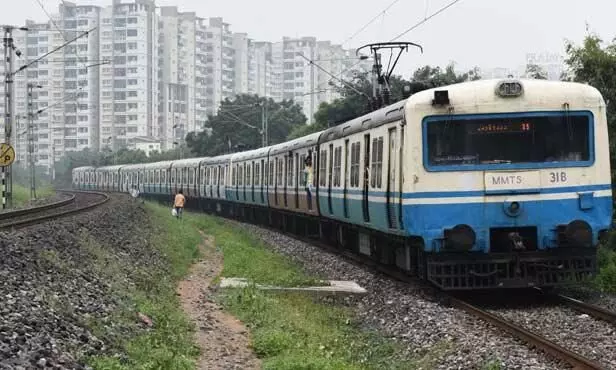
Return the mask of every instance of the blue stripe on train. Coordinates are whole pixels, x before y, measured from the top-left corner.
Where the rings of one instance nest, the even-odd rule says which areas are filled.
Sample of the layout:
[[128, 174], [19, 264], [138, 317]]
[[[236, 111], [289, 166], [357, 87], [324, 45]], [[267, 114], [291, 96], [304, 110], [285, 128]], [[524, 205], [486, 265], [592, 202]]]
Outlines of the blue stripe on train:
[[[406, 192], [402, 194], [402, 199], [433, 198], [462, 197], [474, 197], [487, 195], [485, 190], [472, 190], [470, 191], [446, 191], [424, 192]], [[528, 191], [537, 192], [543, 194], [553, 194], [573, 192], [587, 192], [605, 190], [610, 190], [613, 186], [610, 184], [602, 184], [598, 185], [588, 185], [574, 186], [532, 189], [522, 189], [522, 191]], [[372, 196], [385, 197], [388, 192], [380, 191], [368, 191], [369, 195]], [[359, 195], [363, 194], [363, 190], [359, 189], [347, 189], [347, 194], [355, 195]], [[335, 189], [331, 189], [332, 194], [342, 194], [345, 189]], [[327, 194], [328, 188], [320, 188], [319, 190], [321, 195]], [[521, 190], [510, 190], [512, 192]], [[504, 190], [501, 192], [508, 192], [508, 190]]]
[[419, 235], [423, 237], [428, 251], [438, 251], [441, 247], [440, 240], [443, 236], [443, 230], [459, 224], [466, 224], [472, 227], [477, 235], [477, 242], [474, 250], [487, 252], [490, 248], [490, 240], [489, 229], [496, 227], [521, 227], [528, 226], [537, 227], [539, 249], [547, 249], [556, 247], [555, 241], [556, 237], [555, 227], [566, 224], [576, 219], [580, 219], [589, 223], [593, 230], [594, 243], [598, 241], [598, 231], [610, 228], [612, 215], [612, 199], [609, 195], [605, 197], [590, 197], [556, 200], [520, 201], [521, 211], [517, 217], [506, 215], [504, 202], [486, 203], [460, 203], [404, 205], [403, 212], [404, 228], [410, 235]]

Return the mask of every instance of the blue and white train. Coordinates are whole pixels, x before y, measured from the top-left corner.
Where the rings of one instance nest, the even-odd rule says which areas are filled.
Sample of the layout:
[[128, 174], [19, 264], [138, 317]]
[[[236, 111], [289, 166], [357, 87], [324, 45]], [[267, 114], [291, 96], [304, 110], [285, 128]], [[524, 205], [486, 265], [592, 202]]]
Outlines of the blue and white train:
[[[601, 94], [592, 86], [567, 82], [505, 79], [472, 81], [419, 92], [408, 98], [335, 127], [294, 140], [254, 150], [219, 156], [138, 165], [75, 168], [72, 175], [75, 188], [126, 192], [135, 185], [144, 196], [171, 202], [172, 195], [181, 188], [188, 197], [188, 205], [221, 215], [274, 226], [331, 242], [423, 278], [443, 289], [459, 290], [539, 286], [548, 287], [578, 281], [595, 273], [598, 241], [612, 226], [612, 198], [606, 106]], [[314, 180], [311, 192], [303, 175], [305, 158], [310, 157], [314, 166]]]

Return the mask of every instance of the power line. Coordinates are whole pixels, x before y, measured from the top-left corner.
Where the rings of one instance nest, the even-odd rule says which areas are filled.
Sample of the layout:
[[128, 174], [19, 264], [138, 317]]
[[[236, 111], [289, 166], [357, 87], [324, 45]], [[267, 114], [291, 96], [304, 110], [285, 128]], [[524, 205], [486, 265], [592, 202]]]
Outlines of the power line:
[[380, 16], [385, 14], [387, 10], [388, 10], [400, 0], [395, 0], [383, 10], [381, 11], [373, 18], [352, 35], [345, 40], [341, 45], [343, 45], [354, 38], [355, 37], [360, 33], [364, 31], [367, 27], [380, 17]]
[[394, 38], [390, 40], [390, 42], [398, 39], [413, 30], [426, 22], [430, 19], [446, 10], [457, 3], [462, 0], [454, 0], [430, 15], [411, 27], [406, 30]]

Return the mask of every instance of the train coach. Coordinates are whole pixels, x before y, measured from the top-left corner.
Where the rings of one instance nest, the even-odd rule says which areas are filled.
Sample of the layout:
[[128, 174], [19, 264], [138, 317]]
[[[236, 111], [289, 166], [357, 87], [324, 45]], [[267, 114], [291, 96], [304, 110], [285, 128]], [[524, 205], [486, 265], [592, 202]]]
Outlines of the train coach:
[[[558, 81], [508, 79], [473, 81], [421, 91], [404, 100], [326, 130], [294, 140], [264, 148], [221, 156], [141, 165], [144, 169], [155, 168], [186, 173], [174, 176], [174, 172], [146, 177], [128, 177], [139, 183], [147, 181], [143, 195], [169, 198], [179, 188], [187, 189], [201, 209], [316, 237], [426, 279], [442, 289], [457, 290], [538, 286], [549, 287], [580, 280], [595, 273], [598, 241], [612, 226], [612, 196], [605, 100], [592, 86]], [[92, 188], [90, 174], [99, 170], [86, 167], [73, 170], [74, 186]], [[306, 182], [307, 161], [314, 167], [313, 187]], [[102, 189], [126, 189], [113, 183]], [[134, 165], [129, 172], [140, 171]], [[123, 168], [112, 168], [121, 174]]]

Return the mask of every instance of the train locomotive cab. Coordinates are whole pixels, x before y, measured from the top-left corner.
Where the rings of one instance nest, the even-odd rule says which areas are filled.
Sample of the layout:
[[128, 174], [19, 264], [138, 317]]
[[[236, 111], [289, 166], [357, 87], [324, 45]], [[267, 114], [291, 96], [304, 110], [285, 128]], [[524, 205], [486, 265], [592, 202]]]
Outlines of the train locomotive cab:
[[578, 281], [595, 273], [598, 238], [611, 227], [612, 209], [610, 164], [605, 102], [596, 88], [581, 84], [540, 80], [521, 80], [507, 79], [469, 82], [421, 92], [412, 96], [406, 104], [405, 173], [403, 188], [403, 218], [407, 232], [420, 238], [424, 278], [444, 289], [472, 289], [539, 286], [548, 287]]

